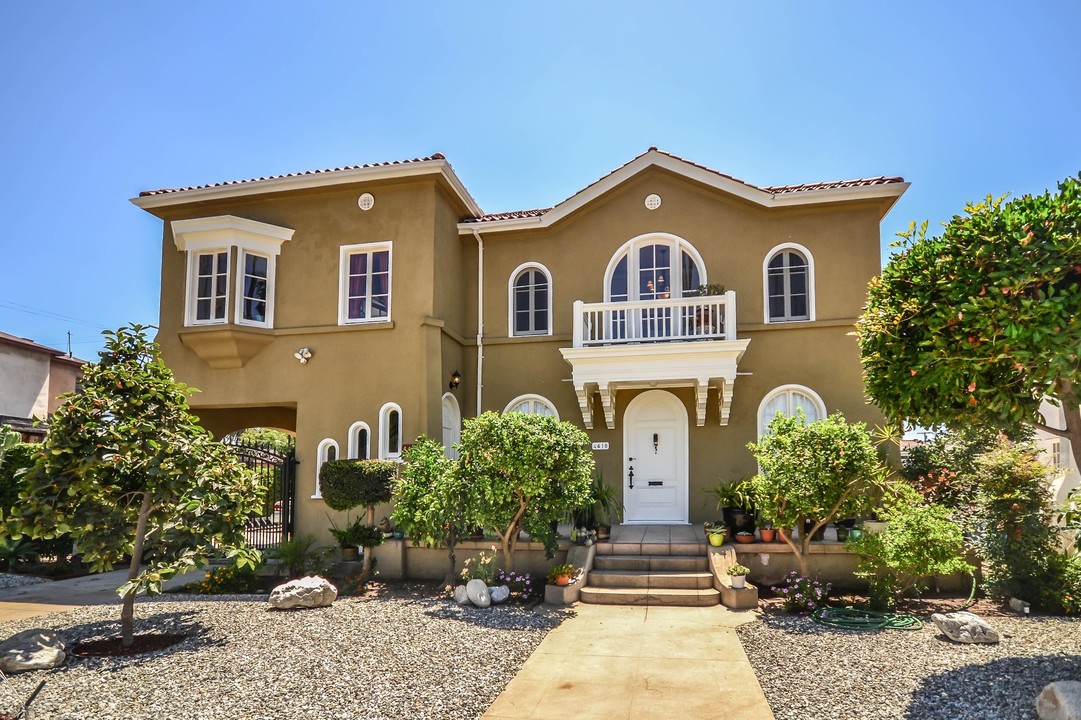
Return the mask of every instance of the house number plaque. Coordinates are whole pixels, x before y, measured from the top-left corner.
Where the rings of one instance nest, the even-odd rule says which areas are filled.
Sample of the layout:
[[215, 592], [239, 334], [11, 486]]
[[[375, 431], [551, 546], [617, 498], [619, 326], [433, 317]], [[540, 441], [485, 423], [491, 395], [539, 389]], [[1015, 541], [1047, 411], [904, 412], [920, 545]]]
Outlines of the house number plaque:
[[592, 442], [592, 450], [597, 451], [602, 451], [609, 450], [610, 446], [608, 442]]

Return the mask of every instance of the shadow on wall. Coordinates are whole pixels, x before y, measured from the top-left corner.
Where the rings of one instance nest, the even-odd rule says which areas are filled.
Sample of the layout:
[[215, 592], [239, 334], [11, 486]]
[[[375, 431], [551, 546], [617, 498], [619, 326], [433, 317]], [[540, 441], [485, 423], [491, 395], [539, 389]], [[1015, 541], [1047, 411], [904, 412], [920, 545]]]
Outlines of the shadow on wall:
[[974, 664], [928, 677], [917, 688], [905, 715], [906, 720], [920, 720], [993, 717], [1036, 720], [1035, 701], [1042, 689], [1049, 683], [1060, 680], [1074, 680], [1081, 676], [1081, 655], [1055, 654], [1029, 657], [1014, 657], [998, 659], [984, 664]]

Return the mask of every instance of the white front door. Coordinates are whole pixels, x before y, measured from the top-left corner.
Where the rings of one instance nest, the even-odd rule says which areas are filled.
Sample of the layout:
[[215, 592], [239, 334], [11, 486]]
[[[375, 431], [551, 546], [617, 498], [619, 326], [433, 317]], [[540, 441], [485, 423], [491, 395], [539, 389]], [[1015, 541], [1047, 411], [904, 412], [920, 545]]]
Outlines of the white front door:
[[632, 523], [683, 523], [689, 520], [687, 495], [688, 481], [688, 416], [682, 402], [671, 393], [661, 390], [649, 390], [635, 397], [629, 405], [624, 417], [624, 442], [625, 456], [623, 484], [624, 488], [625, 520]]

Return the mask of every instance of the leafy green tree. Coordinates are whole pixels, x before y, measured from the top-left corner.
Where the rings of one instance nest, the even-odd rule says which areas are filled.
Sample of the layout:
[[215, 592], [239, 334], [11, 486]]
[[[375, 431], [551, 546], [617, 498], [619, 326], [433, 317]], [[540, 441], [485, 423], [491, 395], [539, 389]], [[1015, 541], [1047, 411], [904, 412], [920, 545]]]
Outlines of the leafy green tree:
[[487, 412], [478, 417], [465, 422], [460, 445], [460, 471], [470, 487], [478, 524], [494, 530], [500, 538], [506, 570], [512, 571], [519, 530], [525, 529], [533, 539], [542, 541], [550, 558], [556, 549], [556, 536], [551, 526], [569, 511], [592, 502], [591, 481], [594, 465], [587, 435], [572, 424], [547, 416], [513, 412], [502, 414]]
[[474, 506], [470, 498], [470, 485], [459, 471], [457, 462], [447, 457], [441, 444], [422, 435], [403, 455], [405, 463], [394, 485], [395, 508], [392, 516], [396, 527], [405, 531], [414, 546], [421, 544], [446, 546], [448, 552], [449, 568], [443, 584], [451, 588], [457, 582], [456, 546], [478, 523]]
[[[811, 536], [835, 518], [857, 516], [870, 506], [870, 492], [880, 487], [884, 474], [870, 434], [863, 423], [849, 424], [840, 412], [819, 421], [808, 424], [800, 411], [796, 416], [779, 415], [769, 424], [769, 434], [749, 446], [757, 460], [761, 472], [750, 481], [755, 506], [764, 518], [779, 528], [800, 528], [798, 544], [787, 531], [781, 533], [783, 540], [792, 548], [803, 576], [809, 576], [809, 548]], [[810, 530], [804, 533], [810, 521]]]
[[249, 428], [239, 432], [239, 440], [246, 444], [269, 447], [282, 454], [287, 454], [295, 449], [295, 438], [287, 432], [271, 428], [259, 427]]
[[[1057, 193], [1021, 197], [1005, 203], [1004, 197], [966, 205], [965, 215], [952, 218], [940, 236], [927, 237], [927, 222], [902, 234], [901, 251], [870, 284], [868, 306], [856, 326], [868, 393], [888, 416], [930, 427], [968, 423], [1007, 429], [1026, 423], [1070, 441], [1073, 457], [1081, 467], [1081, 411], [1078, 404], [1081, 379], [1081, 217], [1081, 180], [1081, 176], [1059, 182]], [[1043, 397], [1063, 405], [1066, 429], [1048, 426], [1038, 410]]]
[[21, 435], [6, 425], [0, 425], [0, 468], [2, 468], [6, 455], [11, 448], [20, 443], [21, 439]]
[[370, 577], [372, 553], [367, 549], [382, 544], [382, 535], [375, 531], [375, 504], [390, 502], [392, 495], [392, 484], [399, 466], [395, 461], [370, 459], [372, 460], [340, 460], [325, 462], [320, 469], [320, 491], [327, 506], [334, 510], [347, 512], [356, 507], [366, 506], [366, 524], [373, 532], [359, 534], [368, 539], [363, 559], [362, 571], [365, 578]]
[[162, 582], [190, 568], [203, 567], [211, 554], [225, 553], [240, 567], [255, 567], [260, 553], [246, 546], [243, 530], [246, 518], [260, 508], [264, 489], [253, 471], [242, 465], [228, 448], [215, 441], [188, 410], [186, 385], [176, 382], [161, 358], [158, 346], [145, 338], [145, 326], [134, 325], [105, 333], [107, 344], [98, 363], [86, 366], [79, 391], [69, 395], [53, 417], [43, 453], [25, 477], [20, 502], [7, 524], [13, 538], [49, 539], [68, 532], [93, 572], [106, 571], [130, 556], [128, 579], [117, 591], [122, 598], [122, 643], [132, 644], [134, 603], [138, 593], [160, 594]]

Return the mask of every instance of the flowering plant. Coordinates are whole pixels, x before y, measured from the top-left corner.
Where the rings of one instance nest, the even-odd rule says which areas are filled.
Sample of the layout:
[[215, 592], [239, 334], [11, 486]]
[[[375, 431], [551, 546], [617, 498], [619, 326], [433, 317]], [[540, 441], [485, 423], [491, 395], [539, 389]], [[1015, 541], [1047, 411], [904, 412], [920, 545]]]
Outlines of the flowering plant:
[[573, 574], [577, 569], [573, 564], [557, 564], [550, 566], [546, 578], [549, 583], [554, 584], [557, 578], [561, 576]]
[[504, 570], [500, 570], [496, 573], [494, 585], [507, 585], [511, 592], [510, 600], [526, 603], [541, 596], [543, 590], [539, 586], [531, 573], [508, 572]]
[[486, 585], [491, 585], [495, 572], [494, 563], [496, 556], [496, 548], [492, 546], [489, 553], [481, 552], [478, 557], [466, 559], [460, 575], [463, 581], [467, 582], [474, 579], [478, 579], [484, 581]]
[[792, 571], [786, 577], [781, 585], [774, 586], [770, 588], [781, 597], [786, 611], [798, 613], [811, 612], [825, 605], [831, 588], [830, 583], [822, 583], [817, 580], [800, 576], [797, 571]]

